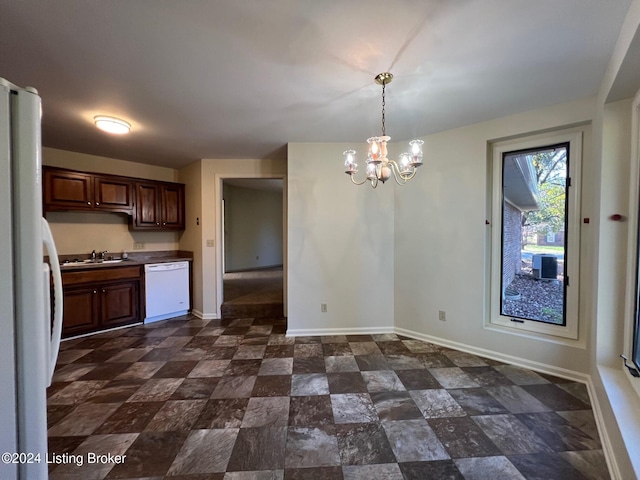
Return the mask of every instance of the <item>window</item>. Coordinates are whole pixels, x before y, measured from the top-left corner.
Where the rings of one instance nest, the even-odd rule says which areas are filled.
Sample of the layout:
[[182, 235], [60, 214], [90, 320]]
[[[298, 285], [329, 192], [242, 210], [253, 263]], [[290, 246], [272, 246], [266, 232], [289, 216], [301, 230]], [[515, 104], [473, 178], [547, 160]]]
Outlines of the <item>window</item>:
[[551, 338], [560, 337], [571, 339], [578, 339], [579, 219], [579, 187], [582, 132], [574, 130], [493, 144], [491, 162], [492, 177], [491, 234], [491, 277], [489, 326], [527, 332]]

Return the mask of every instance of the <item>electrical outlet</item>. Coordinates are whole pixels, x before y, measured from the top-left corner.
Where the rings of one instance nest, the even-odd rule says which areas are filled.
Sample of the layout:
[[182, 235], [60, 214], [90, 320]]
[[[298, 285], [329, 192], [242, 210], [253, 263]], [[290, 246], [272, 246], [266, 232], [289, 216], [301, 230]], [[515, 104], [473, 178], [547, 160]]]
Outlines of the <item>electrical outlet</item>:
[[145, 248], [145, 244], [142, 242], [135, 242], [133, 246], [133, 250], [142, 250]]
[[215, 247], [215, 241], [212, 239], [207, 239], [206, 242], [206, 246], [209, 247]]
[[321, 311], [322, 313], [326, 313], [327, 311], [327, 304], [325, 303], [321, 303]]
[[442, 321], [446, 321], [446, 311], [440, 310], [439, 311], [439, 320]]

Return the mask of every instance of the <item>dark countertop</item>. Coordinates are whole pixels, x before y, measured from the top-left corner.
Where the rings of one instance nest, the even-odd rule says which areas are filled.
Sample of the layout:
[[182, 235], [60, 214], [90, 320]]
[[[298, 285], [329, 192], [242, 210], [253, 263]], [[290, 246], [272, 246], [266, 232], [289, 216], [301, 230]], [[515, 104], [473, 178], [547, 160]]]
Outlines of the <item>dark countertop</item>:
[[[87, 254], [81, 255], [60, 255], [61, 272], [122, 267], [129, 266], [137, 266], [149, 264], [185, 261], [193, 261], [193, 256], [192, 252], [184, 251], [159, 251], [157, 252], [129, 253], [128, 259], [117, 262], [108, 261], [104, 262], [88, 262], [80, 264], [68, 265], [64, 264], [65, 260], [71, 261], [76, 260], [85, 260], [89, 258]], [[110, 254], [105, 257], [112, 260], [120, 259], [121, 254]]]

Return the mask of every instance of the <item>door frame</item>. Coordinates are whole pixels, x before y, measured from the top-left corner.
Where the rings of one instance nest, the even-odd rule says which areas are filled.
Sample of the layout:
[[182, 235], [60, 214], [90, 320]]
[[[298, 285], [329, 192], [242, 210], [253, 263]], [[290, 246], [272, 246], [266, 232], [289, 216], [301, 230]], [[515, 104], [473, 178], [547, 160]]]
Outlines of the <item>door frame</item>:
[[283, 246], [283, 306], [284, 316], [287, 317], [287, 273], [288, 269], [287, 258], [287, 235], [288, 231], [287, 220], [287, 187], [286, 174], [250, 173], [241, 174], [237, 173], [215, 174], [215, 202], [216, 228], [215, 235], [219, 242], [219, 246], [216, 250], [216, 310], [217, 318], [221, 318], [221, 307], [223, 300], [224, 249], [224, 230], [223, 199], [223, 181], [233, 179], [277, 179], [282, 180], [282, 194]]

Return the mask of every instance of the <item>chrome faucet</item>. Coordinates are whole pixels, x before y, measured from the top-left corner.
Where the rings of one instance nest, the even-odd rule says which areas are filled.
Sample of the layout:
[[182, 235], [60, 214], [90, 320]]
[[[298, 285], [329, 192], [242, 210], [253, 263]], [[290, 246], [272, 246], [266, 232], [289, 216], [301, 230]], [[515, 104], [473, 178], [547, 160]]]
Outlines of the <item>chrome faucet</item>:
[[94, 262], [96, 261], [96, 252], [94, 249], [91, 253], [91, 261]]
[[105, 259], [105, 254], [110, 252], [107, 250], [99, 252], [100, 260], [104, 261]]

